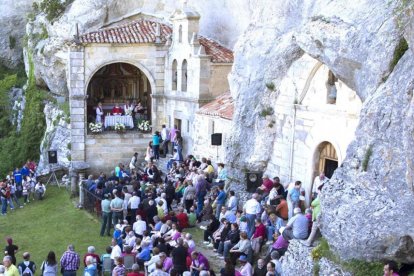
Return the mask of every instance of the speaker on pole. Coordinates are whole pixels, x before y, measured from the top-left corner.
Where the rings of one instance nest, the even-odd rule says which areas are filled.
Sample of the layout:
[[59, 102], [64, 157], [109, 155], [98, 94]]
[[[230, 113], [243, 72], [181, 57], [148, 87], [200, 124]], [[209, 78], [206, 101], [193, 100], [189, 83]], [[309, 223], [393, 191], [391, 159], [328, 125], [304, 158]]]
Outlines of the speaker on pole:
[[48, 153], [48, 163], [51, 164], [56, 164], [58, 163], [57, 152], [56, 150], [49, 150]]
[[215, 134], [211, 134], [211, 145], [219, 146], [222, 145], [222, 133], [213, 133]]
[[262, 178], [263, 174], [264, 173], [256, 171], [246, 172], [246, 183], [247, 185], [246, 190], [251, 193], [255, 192], [257, 188], [261, 186], [262, 182]]

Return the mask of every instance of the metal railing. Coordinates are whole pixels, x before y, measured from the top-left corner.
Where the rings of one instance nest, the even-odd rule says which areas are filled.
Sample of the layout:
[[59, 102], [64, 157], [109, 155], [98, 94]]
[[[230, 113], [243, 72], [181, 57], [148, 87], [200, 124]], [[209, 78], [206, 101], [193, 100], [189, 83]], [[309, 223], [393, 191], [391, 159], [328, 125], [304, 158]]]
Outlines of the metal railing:
[[102, 213], [101, 208], [101, 198], [93, 192], [89, 191], [86, 185], [87, 181], [86, 180], [82, 180], [80, 181], [79, 182], [79, 208], [82, 208], [86, 210], [90, 213], [96, 215], [97, 217], [101, 217]]

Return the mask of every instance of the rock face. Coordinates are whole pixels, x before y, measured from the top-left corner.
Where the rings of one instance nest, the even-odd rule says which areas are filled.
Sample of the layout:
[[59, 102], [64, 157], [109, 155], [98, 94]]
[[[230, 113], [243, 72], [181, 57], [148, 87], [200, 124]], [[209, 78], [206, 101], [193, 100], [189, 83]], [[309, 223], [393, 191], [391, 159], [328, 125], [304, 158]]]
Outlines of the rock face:
[[70, 153], [71, 146], [70, 143], [70, 125], [66, 116], [63, 111], [53, 104], [47, 103], [44, 108], [45, 117], [46, 121], [46, 130], [41, 145], [41, 154], [37, 169], [37, 173], [42, 175], [49, 173], [50, 169], [48, 161], [48, 150], [56, 150], [58, 158], [58, 164], [54, 167], [69, 167], [71, 158]]
[[23, 61], [22, 58], [22, 40], [25, 33], [26, 18], [26, 14], [31, 10], [32, 0], [21, 0], [17, 1], [9, 0], [2, 0], [0, 4], [0, 61], [8, 67], [13, 68]]
[[[363, 102], [360, 121], [354, 142], [349, 146], [345, 160], [325, 189], [322, 201], [323, 233], [331, 246], [343, 259], [361, 258], [370, 260], [393, 259], [398, 261], [413, 262], [414, 250], [414, 220], [411, 214], [413, 209], [414, 153], [413, 137], [414, 129], [412, 122], [414, 114], [413, 102], [414, 72], [413, 52], [409, 50], [401, 58], [395, 68], [391, 66], [394, 50], [405, 32], [407, 41], [412, 42], [412, 33], [405, 29], [413, 26], [412, 22], [404, 25], [397, 24], [399, 13], [406, 14], [406, 7], [400, 7], [386, 1], [357, 1], [352, 7], [345, 1], [318, 1], [266, 1], [256, 10], [251, 23], [237, 43], [235, 50], [235, 61], [230, 78], [231, 93], [235, 101], [235, 112], [232, 138], [227, 151], [228, 162], [234, 167], [234, 175], [241, 178], [243, 169], [262, 170], [272, 174], [278, 170], [267, 165], [274, 147], [279, 147], [273, 142], [278, 133], [263, 127], [259, 114], [261, 105], [275, 106], [276, 99], [280, 94], [280, 85], [292, 63], [305, 53], [327, 65], [332, 72], [349, 87], [354, 89]], [[275, 84], [275, 92], [269, 93], [265, 85], [270, 80]], [[366, 172], [361, 171], [364, 158], [368, 159]], [[367, 152], [371, 144], [372, 154], [369, 159]]]
[[[68, 43], [76, 33], [76, 23], [80, 33], [91, 31], [106, 26], [111, 23], [115, 24], [138, 13], [143, 13], [163, 18], [167, 20], [175, 9], [182, 6], [181, 1], [149, 0], [138, 1], [134, 0], [119, 1], [115, 0], [76, 0], [67, 7], [65, 13], [52, 24], [46, 20], [44, 14], [39, 14], [34, 21], [28, 22], [26, 30], [29, 40], [29, 48], [32, 49], [35, 66], [35, 76], [38, 85], [45, 86], [55, 95], [67, 96], [68, 91], [66, 83], [67, 78], [66, 74]], [[233, 0], [216, 0], [212, 1], [196, 1], [188, 3], [201, 13], [200, 31], [203, 35], [216, 39], [229, 47], [233, 46], [238, 36], [248, 24], [254, 1], [250, 0], [237, 1]], [[26, 55], [26, 67], [28, 66], [28, 60]]]
[[351, 276], [352, 274], [343, 270], [343, 269], [336, 264], [325, 258], [324, 257], [317, 261], [313, 260], [311, 255], [312, 249], [303, 245], [297, 240], [291, 240], [288, 250], [285, 254], [281, 259], [282, 267], [283, 271], [283, 275], [287, 276], [304, 275], [336, 276]]

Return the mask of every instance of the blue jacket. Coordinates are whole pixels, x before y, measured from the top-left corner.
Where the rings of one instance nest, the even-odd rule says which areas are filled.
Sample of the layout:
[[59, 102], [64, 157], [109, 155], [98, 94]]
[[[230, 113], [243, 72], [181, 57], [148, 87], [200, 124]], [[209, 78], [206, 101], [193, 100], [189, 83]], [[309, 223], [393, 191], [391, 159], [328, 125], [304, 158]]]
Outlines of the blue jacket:
[[22, 175], [20, 170], [18, 171], [16, 171], [14, 172], [14, 176], [15, 182], [21, 184], [22, 182]]

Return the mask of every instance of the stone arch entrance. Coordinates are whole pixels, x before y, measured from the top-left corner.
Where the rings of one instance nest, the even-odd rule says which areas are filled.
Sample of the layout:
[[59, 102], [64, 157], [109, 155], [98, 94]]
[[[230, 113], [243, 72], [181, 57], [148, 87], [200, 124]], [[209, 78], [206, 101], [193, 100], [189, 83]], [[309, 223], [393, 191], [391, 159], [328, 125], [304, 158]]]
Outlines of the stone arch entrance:
[[338, 167], [338, 158], [336, 150], [334, 146], [329, 142], [325, 141], [325, 142], [320, 143], [316, 149], [314, 156], [314, 178], [323, 171], [326, 177], [331, 178], [334, 172]]
[[87, 121], [91, 122], [95, 121], [97, 103], [102, 101], [104, 114], [110, 113], [115, 104], [122, 106], [140, 102], [144, 109], [142, 114], [135, 116], [151, 121], [152, 100], [151, 96], [152, 92], [150, 80], [146, 74], [139, 68], [131, 64], [123, 62], [114, 62], [100, 67], [92, 76], [87, 87]]

